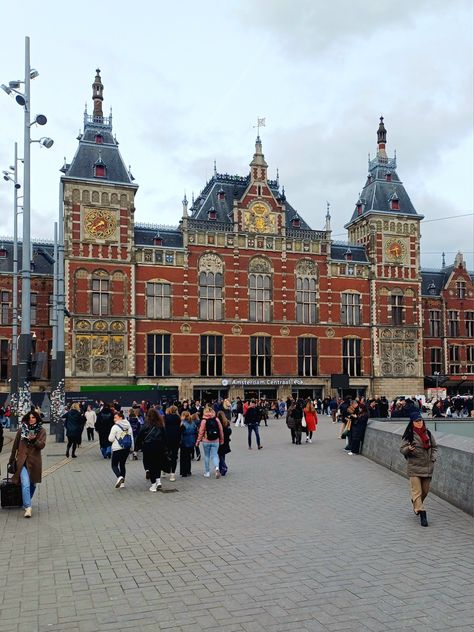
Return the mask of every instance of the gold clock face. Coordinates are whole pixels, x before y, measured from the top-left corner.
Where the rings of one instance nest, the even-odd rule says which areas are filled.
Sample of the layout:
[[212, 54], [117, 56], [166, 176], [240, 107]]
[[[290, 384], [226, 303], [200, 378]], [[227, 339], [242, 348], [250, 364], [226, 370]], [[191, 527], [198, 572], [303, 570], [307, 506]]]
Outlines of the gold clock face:
[[400, 261], [403, 259], [405, 252], [405, 246], [403, 242], [397, 239], [394, 239], [387, 242], [385, 251], [387, 259], [391, 261]]
[[95, 209], [87, 212], [85, 216], [85, 221], [84, 223], [86, 232], [93, 237], [104, 239], [114, 234], [117, 226], [117, 222], [115, 216], [112, 212], [105, 210]]

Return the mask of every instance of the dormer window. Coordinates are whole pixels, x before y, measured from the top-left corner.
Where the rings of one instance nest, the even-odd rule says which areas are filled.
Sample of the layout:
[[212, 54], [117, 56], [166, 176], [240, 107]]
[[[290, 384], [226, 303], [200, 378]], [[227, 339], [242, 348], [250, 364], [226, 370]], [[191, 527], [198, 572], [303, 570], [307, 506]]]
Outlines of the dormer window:
[[208, 219], [211, 220], [216, 220], [217, 218], [217, 214], [215, 209], [214, 208], [210, 208], [208, 212]]
[[225, 198], [225, 191], [221, 188], [218, 193], [218, 199], [220, 200], [224, 200]]
[[292, 220], [292, 224], [293, 228], [300, 228], [301, 224], [300, 218], [297, 216], [295, 216]]
[[391, 196], [390, 201], [390, 209], [393, 210], [399, 210], [400, 208], [399, 204], [399, 200], [396, 194], [395, 193]]
[[386, 181], [391, 182], [392, 180], [392, 175], [390, 171], [389, 170], [386, 174]]
[[2, 247], [0, 247], [0, 258], [6, 258], [8, 253], [7, 252], [6, 248]]
[[106, 176], [106, 168], [104, 164], [96, 164], [94, 167], [94, 176], [96, 177], [105, 178]]
[[437, 291], [436, 292], [436, 287], [433, 281], [432, 281], [428, 287], [428, 294], [431, 295], [436, 295]]
[[95, 143], [98, 144], [102, 144], [103, 142], [103, 136], [100, 134], [96, 134], [95, 137]]
[[361, 215], [363, 211], [363, 206], [361, 201], [358, 201], [356, 205], [356, 210], [358, 215]]
[[350, 248], [347, 248], [346, 252], [344, 253], [344, 257], [346, 260], [347, 261], [352, 261], [352, 252]]
[[158, 233], [154, 236], [153, 241], [154, 245], [157, 246], [161, 246], [163, 242], [163, 240], [160, 234]]

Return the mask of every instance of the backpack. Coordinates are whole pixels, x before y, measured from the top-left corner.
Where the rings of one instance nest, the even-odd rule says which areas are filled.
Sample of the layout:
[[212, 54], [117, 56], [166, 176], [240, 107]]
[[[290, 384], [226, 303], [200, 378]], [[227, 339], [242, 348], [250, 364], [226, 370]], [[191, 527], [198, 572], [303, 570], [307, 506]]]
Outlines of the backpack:
[[119, 436], [117, 440], [119, 445], [120, 445], [121, 449], [126, 449], [130, 450], [132, 446], [132, 436], [128, 433], [128, 429], [124, 429], [120, 424], [117, 424], [118, 426], [122, 431], [121, 435]]
[[209, 441], [214, 441], [219, 439], [219, 430], [216, 418], [211, 418], [206, 420], [206, 436]]

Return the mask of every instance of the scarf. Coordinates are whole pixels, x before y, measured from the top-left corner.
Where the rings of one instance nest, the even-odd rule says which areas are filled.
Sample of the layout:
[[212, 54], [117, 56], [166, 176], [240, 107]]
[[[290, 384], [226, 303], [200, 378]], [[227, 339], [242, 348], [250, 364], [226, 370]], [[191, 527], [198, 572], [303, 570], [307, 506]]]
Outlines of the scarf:
[[422, 426], [421, 428], [418, 428], [413, 425], [413, 430], [419, 437], [422, 443], [424, 449], [428, 450], [430, 447], [430, 440], [427, 431], [426, 426]]
[[[25, 422], [22, 422], [21, 427], [21, 438], [26, 439], [31, 442], [36, 441], [37, 436], [42, 427], [42, 422], [38, 420], [35, 424], [31, 425]], [[34, 431], [34, 437], [29, 435]]]

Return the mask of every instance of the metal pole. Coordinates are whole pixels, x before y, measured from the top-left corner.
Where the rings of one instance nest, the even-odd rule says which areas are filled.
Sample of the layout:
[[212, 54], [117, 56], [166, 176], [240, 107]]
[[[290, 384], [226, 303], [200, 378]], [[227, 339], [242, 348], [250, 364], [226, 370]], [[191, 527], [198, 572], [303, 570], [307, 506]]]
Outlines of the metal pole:
[[[12, 359], [10, 389], [12, 395], [17, 392], [18, 386], [18, 145], [15, 141], [14, 148], [14, 171], [13, 175], [14, 193], [14, 223], [13, 227], [14, 231], [13, 246], [13, 287], [12, 310]], [[17, 426], [17, 416], [13, 414], [10, 418], [11, 429], [15, 430]]]
[[[57, 383], [57, 343], [58, 321], [57, 307], [58, 273], [58, 225], [56, 221], [54, 224], [54, 248], [53, 255], [54, 259], [53, 270], [53, 294], [52, 317], [52, 339], [51, 362], [51, 376], [50, 380], [51, 384], [51, 392], [53, 392]], [[50, 434], [56, 434], [56, 422], [54, 422], [50, 416]]]
[[30, 213], [31, 209], [30, 194], [30, 115], [31, 111], [30, 100], [30, 42], [29, 37], [25, 37], [25, 91], [24, 96], [25, 100], [24, 113], [24, 142], [23, 217], [22, 265], [21, 276], [22, 280], [21, 321], [21, 333], [19, 343], [19, 353], [18, 376], [19, 385], [23, 386], [28, 380], [28, 366], [31, 356], [31, 283], [30, 252], [31, 248], [30, 239]]
[[[64, 186], [61, 179], [59, 191], [59, 208], [58, 229], [57, 268], [57, 336], [56, 373], [57, 384], [65, 378], [65, 361], [64, 338], [65, 300], [64, 277], [64, 219], [63, 206]], [[56, 432], [56, 442], [64, 442], [64, 423], [61, 421], [57, 423]]]

